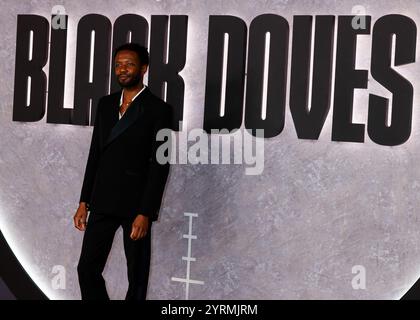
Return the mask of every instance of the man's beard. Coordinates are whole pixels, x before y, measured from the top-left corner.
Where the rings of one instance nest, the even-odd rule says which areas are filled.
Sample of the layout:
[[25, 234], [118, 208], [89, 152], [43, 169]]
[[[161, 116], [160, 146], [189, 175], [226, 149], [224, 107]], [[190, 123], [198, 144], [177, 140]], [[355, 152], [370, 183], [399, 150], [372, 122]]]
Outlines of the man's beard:
[[128, 81], [126, 80], [122, 82], [120, 80], [118, 76], [117, 79], [117, 80], [119, 84], [122, 88], [130, 88], [134, 87], [138, 85], [141, 79], [140, 75], [136, 75], [128, 79]]

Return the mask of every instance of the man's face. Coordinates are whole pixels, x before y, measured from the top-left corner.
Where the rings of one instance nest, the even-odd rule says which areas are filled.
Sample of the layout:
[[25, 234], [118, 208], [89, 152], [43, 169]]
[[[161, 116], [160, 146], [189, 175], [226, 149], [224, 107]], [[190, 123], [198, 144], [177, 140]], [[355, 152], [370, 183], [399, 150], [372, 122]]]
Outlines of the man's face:
[[141, 65], [138, 56], [135, 52], [127, 50], [123, 50], [118, 52], [115, 58], [115, 73], [118, 81], [121, 87], [126, 88], [132, 87], [137, 85], [142, 80], [144, 75], [147, 70], [147, 65]]

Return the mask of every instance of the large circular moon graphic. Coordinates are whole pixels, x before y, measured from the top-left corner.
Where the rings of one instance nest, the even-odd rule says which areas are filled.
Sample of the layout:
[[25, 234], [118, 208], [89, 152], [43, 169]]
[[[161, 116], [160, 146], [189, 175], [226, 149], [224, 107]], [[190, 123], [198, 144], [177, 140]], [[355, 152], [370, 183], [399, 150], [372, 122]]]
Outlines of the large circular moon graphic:
[[[331, 106], [318, 140], [298, 139], [289, 106], [291, 56], [293, 33], [293, 17], [297, 15], [351, 15], [360, 1], [289, 1], [285, 0], [225, 1], [164, 0], [103, 2], [96, 1], [60, 1], [68, 16], [65, 94], [64, 101], [66, 109], [73, 106], [76, 47], [78, 21], [85, 15], [92, 13], [104, 15], [113, 23], [120, 15], [128, 13], [141, 15], [151, 24], [151, 15], [188, 15], [187, 57], [185, 67], [180, 73], [185, 83], [184, 120], [190, 129], [203, 127], [206, 75], [209, 15], [233, 15], [243, 20], [248, 27], [256, 16], [267, 13], [280, 15], [289, 22], [289, 52], [284, 130], [276, 137], [264, 139], [264, 171], [258, 175], [246, 175], [246, 164], [172, 164], [158, 221], [152, 226], [152, 256], [147, 299], [400, 299], [420, 276], [420, 129], [420, 50], [416, 50], [416, 62], [394, 68], [414, 86], [411, 136], [405, 143], [392, 147], [375, 144], [366, 133], [369, 93], [392, 99], [392, 95], [370, 75], [372, 34], [358, 35], [355, 69], [368, 70], [368, 89], [355, 89], [352, 122], [365, 125], [365, 141], [361, 143], [331, 141], [333, 110]], [[77, 208], [93, 127], [46, 123], [46, 116], [38, 122], [12, 121], [14, 92], [26, 90], [25, 84], [14, 85], [17, 16], [21, 14], [41, 15], [51, 22], [51, 10], [57, 1], [7, 1], [0, 12], [1, 42], [0, 175], [0, 229], [14, 253], [31, 278], [50, 299], [81, 299], [76, 269], [80, 253], [83, 234], [74, 228], [72, 218]], [[104, 273], [111, 299], [123, 299], [127, 289], [126, 268], [121, 229], [116, 236]], [[361, 4], [373, 22], [387, 14], [400, 14], [420, 23], [420, 8], [417, 1], [366, 1]], [[186, 283], [177, 279], [189, 278], [198, 281], [189, 285], [186, 298]], [[355, 286], [355, 278], [364, 276], [364, 286]], [[185, 258], [189, 253], [194, 259], [188, 267]], [[186, 234], [195, 234], [194, 240], [188, 241]], [[48, 75], [49, 63], [42, 69]], [[58, 275], [64, 277], [57, 287]]]

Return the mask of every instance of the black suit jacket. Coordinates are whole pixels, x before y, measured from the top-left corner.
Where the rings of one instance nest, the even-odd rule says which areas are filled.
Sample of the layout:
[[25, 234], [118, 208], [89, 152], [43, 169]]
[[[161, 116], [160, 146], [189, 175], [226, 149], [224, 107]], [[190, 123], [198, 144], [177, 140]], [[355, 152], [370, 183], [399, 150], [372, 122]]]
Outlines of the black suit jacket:
[[80, 201], [86, 202], [90, 211], [113, 216], [130, 217], [142, 214], [149, 217], [153, 221], [157, 220], [160, 206], [169, 170], [169, 164], [159, 164], [156, 158], [156, 150], [164, 141], [156, 141], [156, 133], [163, 128], [171, 128], [172, 113], [170, 105], [151, 93], [147, 86], [132, 103], [119, 121], [119, 107], [121, 91], [102, 97], [98, 103], [90, 149], [81, 192]]

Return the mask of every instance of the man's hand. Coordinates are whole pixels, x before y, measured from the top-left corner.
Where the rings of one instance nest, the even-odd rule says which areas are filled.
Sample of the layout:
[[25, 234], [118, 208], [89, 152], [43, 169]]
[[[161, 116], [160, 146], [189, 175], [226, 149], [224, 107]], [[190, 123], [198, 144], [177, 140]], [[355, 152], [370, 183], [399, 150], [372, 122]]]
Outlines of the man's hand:
[[87, 208], [85, 203], [81, 202], [74, 216], [74, 226], [81, 231], [84, 231], [86, 228], [86, 222], [88, 214]]
[[144, 237], [147, 234], [149, 225], [149, 218], [146, 216], [139, 214], [135, 219], [132, 224], [132, 231], [129, 237], [133, 240], [137, 240]]

